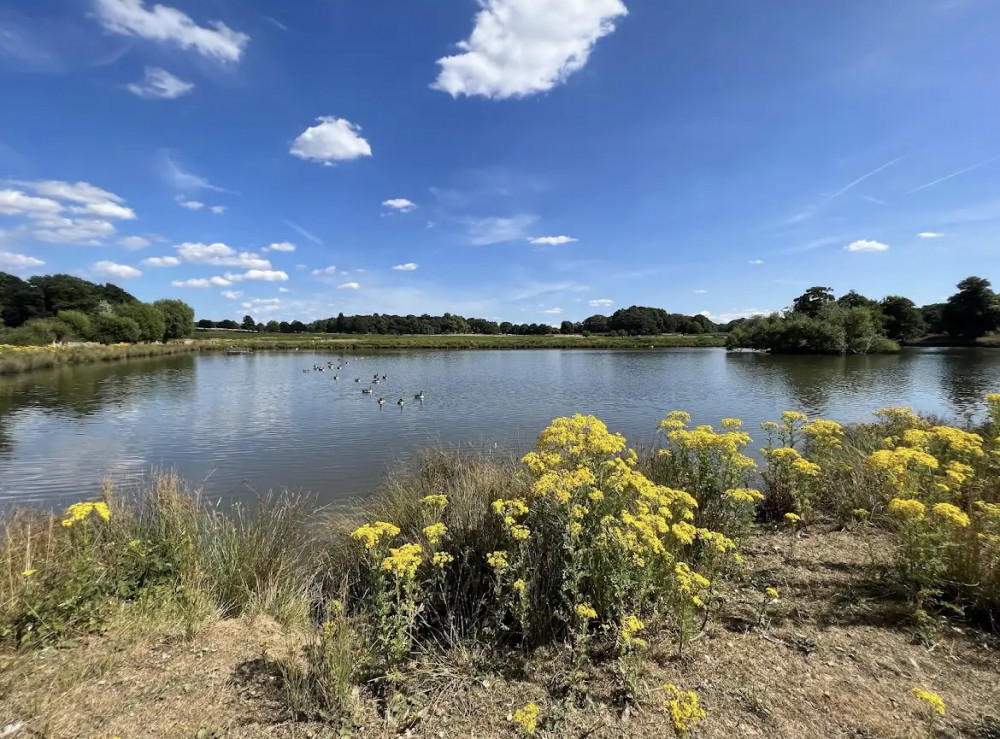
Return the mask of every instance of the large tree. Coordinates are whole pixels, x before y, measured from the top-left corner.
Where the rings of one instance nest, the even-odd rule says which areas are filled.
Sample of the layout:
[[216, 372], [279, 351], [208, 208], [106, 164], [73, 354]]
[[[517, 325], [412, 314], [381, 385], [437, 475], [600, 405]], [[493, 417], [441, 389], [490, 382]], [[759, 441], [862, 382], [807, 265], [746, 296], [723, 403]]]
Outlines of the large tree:
[[177, 300], [160, 300], [152, 304], [162, 312], [165, 322], [164, 341], [190, 337], [194, 332], [194, 309], [183, 301]]
[[794, 300], [792, 308], [794, 312], [814, 318], [818, 316], [825, 305], [834, 302], [835, 299], [832, 292], [832, 288], [819, 286], [809, 287], [807, 291]]
[[958, 292], [949, 298], [942, 313], [942, 320], [945, 329], [951, 336], [974, 339], [996, 329], [1000, 320], [1000, 306], [997, 295], [992, 291], [990, 282], [983, 278], [971, 276], [958, 283]]
[[133, 319], [139, 328], [139, 341], [148, 342], [163, 342], [166, 331], [166, 318], [161, 309], [154, 305], [136, 301], [120, 304], [115, 310], [115, 314], [121, 317]]
[[903, 342], [912, 341], [923, 335], [925, 331], [924, 321], [922, 311], [909, 299], [901, 296], [891, 295], [882, 300], [880, 306], [885, 319], [885, 332], [888, 337], [894, 340]]

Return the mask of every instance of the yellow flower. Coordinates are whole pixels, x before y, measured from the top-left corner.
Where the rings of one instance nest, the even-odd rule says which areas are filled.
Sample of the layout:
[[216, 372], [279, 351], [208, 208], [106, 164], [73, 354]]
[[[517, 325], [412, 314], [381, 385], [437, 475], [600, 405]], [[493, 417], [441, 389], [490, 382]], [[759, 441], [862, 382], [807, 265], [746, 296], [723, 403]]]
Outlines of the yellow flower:
[[814, 477], [819, 475], [821, 471], [820, 466], [805, 459], [797, 459], [792, 463], [792, 467], [800, 474], [807, 476]]
[[512, 585], [515, 591], [522, 593], [526, 590], [526, 582], [522, 579], [517, 579]]
[[438, 494], [426, 495], [421, 501], [421, 504], [432, 509], [442, 510], [448, 505], [448, 498], [444, 495]]
[[436, 552], [432, 558], [432, 564], [438, 568], [443, 569], [447, 565], [454, 561], [454, 556], [445, 552]]
[[986, 402], [993, 404], [996, 403], [1000, 404], [1000, 393], [992, 393], [986, 395], [985, 398]]
[[675, 566], [675, 577], [679, 591], [684, 594], [691, 595], [697, 590], [708, 588], [711, 584], [709, 580], [700, 574], [693, 571], [687, 563], [679, 562]]
[[447, 532], [446, 526], [442, 523], [439, 522], [428, 526], [423, 529], [423, 533], [426, 537], [432, 546], [436, 546], [441, 540]]
[[530, 530], [528, 527], [521, 525], [512, 525], [510, 529], [511, 536], [517, 541], [526, 541], [530, 536]]
[[107, 521], [111, 517], [106, 503], [100, 502], [79, 502], [71, 505], [66, 509], [65, 516], [61, 523], [65, 527], [72, 527], [75, 523], [83, 521], [93, 512], [97, 514], [102, 520]]
[[590, 501], [595, 502], [599, 502], [604, 500], [605, 496], [603, 492], [599, 490], [594, 490], [589, 493], [588, 497]]
[[734, 501], [748, 503], [754, 503], [764, 499], [763, 494], [754, 489], [739, 488], [725, 491], [725, 495]]
[[571, 517], [575, 519], [582, 519], [589, 513], [589, 509], [587, 507], [575, 504], [571, 512]]
[[768, 587], [765, 592], [771, 598], [776, 600], [779, 596], [779, 592], [776, 588], [772, 587]]
[[721, 424], [723, 428], [740, 428], [743, 423], [741, 419], [735, 418], [723, 418]]
[[644, 630], [645, 626], [644, 622], [633, 614], [626, 617], [621, 626], [621, 634], [626, 643], [630, 643], [634, 641], [635, 634]]
[[706, 713], [699, 703], [697, 694], [693, 691], [682, 691], [672, 684], [665, 684], [663, 688], [666, 694], [666, 706], [670, 712], [671, 720], [677, 732], [682, 735], [686, 734], [691, 728], [705, 717]]
[[923, 519], [926, 508], [919, 500], [894, 498], [889, 503], [887, 509], [889, 513], [905, 518], [911, 518], [917, 520]]
[[791, 524], [796, 524], [800, 522], [802, 518], [798, 514], [791, 512], [784, 514], [785, 520]]
[[487, 561], [490, 566], [499, 572], [505, 570], [510, 566], [507, 552], [503, 551], [495, 551], [487, 555]]
[[22, 572], [22, 576], [26, 578], [29, 578], [34, 575], [37, 571], [37, 569], [27, 569]]
[[919, 700], [925, 702], [934, 711], [943, 716], [946, 714], [946, 708], [943, 699], [938, 695], [934, 693], [915, 686], [912, 690], [913, 695]]
[[953, 525], [958, 528], [967, 528], [970, 524], [970, 520], [968, 515], [957, 507], [951, 504], [945, 503], [939, 503], [933, 506], [932, 511], [935, 515], [946, 519]]
[[367, 524], [360, 527], [351, 533], [351, 538], [363, 542], [366, 549], [372, 549], [383, 538], [393, 538], [400, 533], [400, 529], [391, 523], [377, 521], [372, 524]]
[[398, 548], [389, 549], [390, 554], [382, 561], [382, 569], [389, 572], [395, 577], [401, 579], [413, 579], [417, 569], [422, 561], [422, 547], [418, 544], [405, 544]]
[[597, 619], [597, 611], [588, 603], [583, 603], [576, 606], [575, 611], [578, 616], [583, 619]]
[[539, 715], [539, 708], [536, 704], [532, 702], [515, 711], [513, 715], [513, 722], [518, 725], [525, 734], [531, 735], [535, 732]]
[[803, 431], [814, 438], [826, 436], [832, 437], [843, 436], [843, 431], [841, 425], [835, 421], [824, 419], [816, 419], [803, 426]]
[[794, 411], [786, 411], [781, 414], [781, 419], [787, 423], [804, 422], [808, 420], [806, 415], [802, 413]]

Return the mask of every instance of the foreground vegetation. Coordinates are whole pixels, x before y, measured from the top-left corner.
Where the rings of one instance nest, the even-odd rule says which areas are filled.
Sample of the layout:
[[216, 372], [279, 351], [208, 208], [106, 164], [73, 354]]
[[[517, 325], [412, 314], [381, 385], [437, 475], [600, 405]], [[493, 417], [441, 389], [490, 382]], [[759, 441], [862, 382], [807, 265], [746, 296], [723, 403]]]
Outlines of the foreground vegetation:
[[[214, 643], [236, 661], [224, 683], [247, 691], [239, 712], [212, 703], [223, 688], [202, 696], [178, 685], [172, 725], [254, 737], [279, 724], [349, 734], [356, 729], [429, 735], [531, 735], [730, 735], [737, 724], [763, 736], [839, 735], [930, 736], [936, 731], [995, 737], [999, 664], [990, 630], [1000, 597], [1000, 396], [989, 396], [986, 424], [975, 430], [943, 425], [898, 408], [879, 410], [873, 423], [849, 428], [789, 411], [768, 425], [761, 466], [746, 454], [750, 439], [737, 419], [692, 428], [687, 413], [671, 412], [660, 425], [661, 443], [642, 459], [595, 417], [557, 418], [523, 461], [430, 452], [412, 472], [393, 475], [374, 498], [353, 508], [313, 511], [304, 499], [288, 495], [225, 511], [201, 501], [175, 475], [159, 475], [137, 496], [105, 488], [100, 500], [79, 502], [57, 517], [25, 510], [8, 516], [0, 552], [0, 638], [6, 645], [0, 720], [29, 722], [49, 736], [157, 734], [129, 723], [135, 709], [112, 702], [82, 730], [67, 721], [44, 679], [54, 669], [46, 646], [83, 641], [56, 671], [76, 665], [66, 691], [93, 697], [85, 683], [115, 679], [108, 652], [143, 652], [161, 663], [194, 649], [181, 680], [204, 682], [197, 659], [219, 666], [206, 652]], [[190, 717], [188, 704], [196, 694], [207, 712]], [[231, 619], [255, 623], [250, 633]]]

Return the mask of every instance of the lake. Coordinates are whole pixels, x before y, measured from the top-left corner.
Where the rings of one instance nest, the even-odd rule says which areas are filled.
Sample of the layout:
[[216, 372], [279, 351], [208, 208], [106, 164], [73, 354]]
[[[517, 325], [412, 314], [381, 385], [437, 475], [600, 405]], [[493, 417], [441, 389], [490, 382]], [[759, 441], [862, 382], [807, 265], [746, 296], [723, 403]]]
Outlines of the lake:
[[[739, 416], [759, 441], [759, 424], [790, 408], [844, 422], [866, 420], [876, 408], [901, 404], [956, 420], [982, 416], [984, 394], [1000, 390], [1000, 350], [913, 349], [894, 355], [862, 357], [798, 357], [727, 353], [720, 349], [662, 349], [643, 351], [578, 350], [398, 352], [348, 356], [336, 382], [335, 371], [314, 372], [309, 368], [338, 358], [331, 353], [292, 352], [234, 356], [208, 354], [60, 369], [0, 379], [0, 507], [29, 504], [58, 507], [96, 494], [99, 479], [108, 474], [131, 482], [155, 467], [172, 468], [202, 487], [209, 498], [252, 498], [256, 492], [284, 488], [315, 493], [321, 501], [344, 500], [370, 491], [386, 471], [426, 446], [441, 445], [526, 451], [551, 418], [576, 412], [595, 414], [638, 447], [652, 443], [658, 421], [673, 408], [691, 411], [695, 423], [717, 423], [722, 417]], [[389, 378], [368, 396], [361, 393], [375, 373]], [[382, 393], [387, 400], [381, 410], [375, 399]], [[413, 399], [422, 389], [425, 400]]]

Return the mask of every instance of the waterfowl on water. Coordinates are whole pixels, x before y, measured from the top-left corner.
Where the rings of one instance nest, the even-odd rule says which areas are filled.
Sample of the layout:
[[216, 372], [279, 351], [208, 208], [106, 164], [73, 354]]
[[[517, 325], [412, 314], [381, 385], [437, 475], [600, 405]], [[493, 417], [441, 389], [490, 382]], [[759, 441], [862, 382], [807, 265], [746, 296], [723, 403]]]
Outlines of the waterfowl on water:
[[360, 378], [357, 378], [356, 377], [355, 382], [360, 383]]
[[381, 408], [384, 405], [385, 401], [384, 397], [381, 397], [381, 395], [378, 399], [378, 403]]
[[372, 388], [368, 387], [370, 388], [366, 388], [362, 389], [362, 393], [367, 395], [371, 395], [373, 392]]
[[335, 375], [333, 379], [336, 381], [339, 381], [339, 375]]
[[423, 401], [424, 397], [424, 393], [422, 390], [413, 397], [417, 400]]
[[398, 406], [402, 408], [405, 404], [405, 402], [403, 398], [401, 396], [397, 402]]

